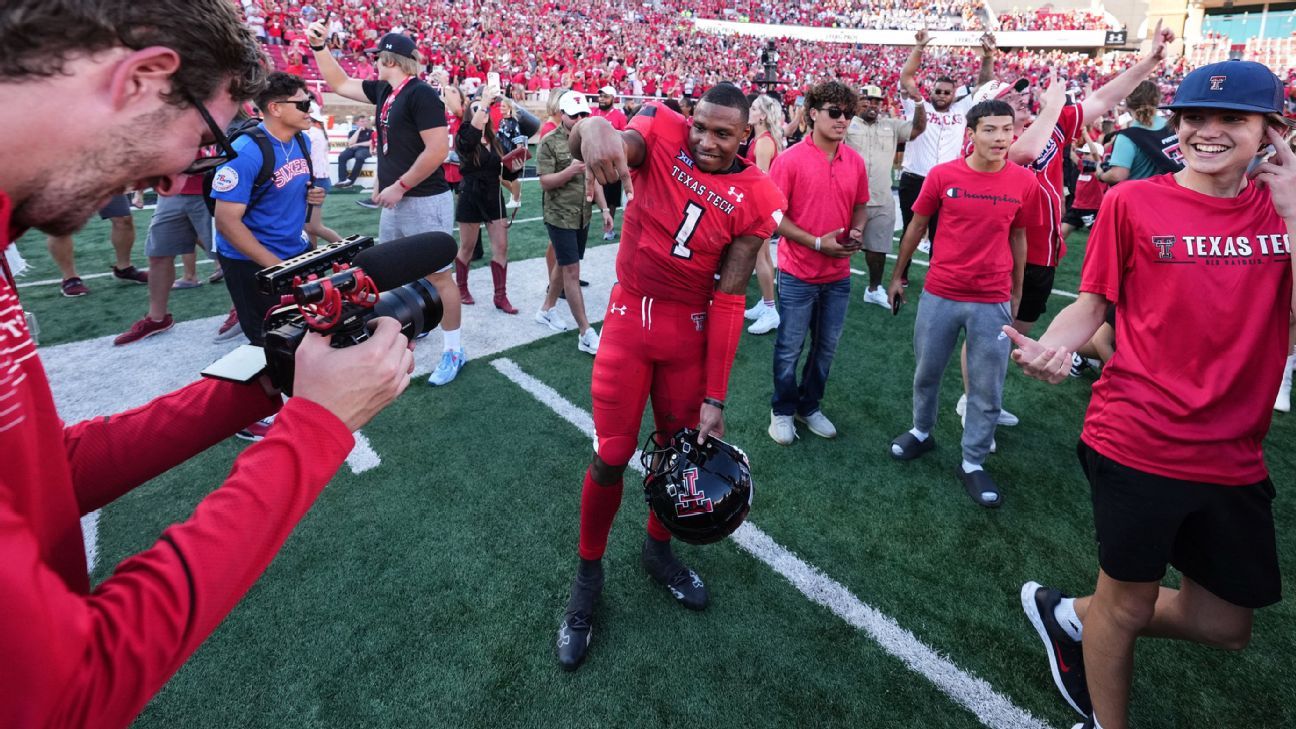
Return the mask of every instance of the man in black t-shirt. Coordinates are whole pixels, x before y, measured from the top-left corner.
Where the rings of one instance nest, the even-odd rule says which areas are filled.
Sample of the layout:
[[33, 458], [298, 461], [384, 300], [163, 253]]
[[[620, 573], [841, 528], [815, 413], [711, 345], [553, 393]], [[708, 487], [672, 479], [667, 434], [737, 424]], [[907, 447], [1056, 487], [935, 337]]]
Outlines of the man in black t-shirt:
[[[369, 53], [376, 53], [377, 80], [362, 81], [349, 77], [325, 47], [327, 32], [322, 23], [313, 23], [305, 32], [323, 78], [339, 95], [358, 101], [368, 101], [376, 105], [377, 182], [372, 193], [372, 201], [382, 208], [378, 238], [383, 241], [434, 231], [451, 234], [454, 226], [454, 200], [441, 167], [449, 152], [445, 107], [437, 91], [417, 77], [420, 63], [413, 39], [397, 33], [387, 33]], [[460, 337], [461, 301], [452, 275], [453, 265], [428, 277], [437, 290], [444, 308], [441, 323], [445, 344], [440, 362], [428, 380], [431, 385], [444, 385], [455, 378], [467, 359]]]
[[[370, 148], [374, 132], [369, 123], [369, 118], [364, 116], [357, 116], [355, 120], [353, 129], [348, 137], [346, 149], [338, 156], [338, 174], [339, 182], [334, 186], [339, 188], [352, 186], [356, 183], [361, 174], [364, 165], [370, 155]], [[353, 159], [355, 163], [354, 168], [349, 171], [348, 166]]]

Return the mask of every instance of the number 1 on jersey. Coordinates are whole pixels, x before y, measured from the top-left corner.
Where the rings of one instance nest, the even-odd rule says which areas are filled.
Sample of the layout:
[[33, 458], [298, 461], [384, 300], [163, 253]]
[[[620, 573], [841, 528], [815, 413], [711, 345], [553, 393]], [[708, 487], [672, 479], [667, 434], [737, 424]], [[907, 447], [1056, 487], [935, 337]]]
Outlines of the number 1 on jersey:
[[692, 257], [693, 251], [687, 246], [695, 232], [705, 209], [692, 201], [686, 204], [684, 212], [684, 218], [675, 234], [675, 245], [672, 251], [673, 256], [688, 259]]

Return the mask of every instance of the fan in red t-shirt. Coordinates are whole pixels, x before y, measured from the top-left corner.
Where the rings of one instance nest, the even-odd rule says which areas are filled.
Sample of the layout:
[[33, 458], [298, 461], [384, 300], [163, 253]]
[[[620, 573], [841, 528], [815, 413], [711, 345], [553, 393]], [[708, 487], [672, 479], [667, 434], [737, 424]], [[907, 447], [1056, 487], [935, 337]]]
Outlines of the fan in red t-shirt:
[[[623, 490], [622, 474], [637, 446], [645, 404], [651, 394], [655, 427], [669, 438], [681, 428], [697, 426], [699, 443], [724, 433], [723, 411], [729, 376], [743, 324], [744, 297], [759, 248], [776, 231], [784, 204], [783, 195], [760, 170], [735, 156], [748, 131], [748, 101], [738, 88], [725, 84], [704, 95], [690, 120], [657, 103], [646, 104], [621, 133], [603, 118], [591, 117], [580, 122], [571, 130], [570, 149], [594, 173], [589, 184], [622, 181], [629, 199], [616, 268], [618, 283], [613, 289], [592, 374], [593, 422], [598, 437], [596, 454], [584, 477], [581, 499], [579, 565], [557, 640], [558, 661], [566, 669], [575, 670], [586, 657], [592, 632], [593, 606], [603, 587], [602, 557]], [[701, 611], [710, 599], [702, 579], [675, 556], [670, 547], [671, 534], [650, 511], [642, 555], [645, 569], [685, 607]]]
[[[1143, 632], [1240, 650], [1249, 641], [1254, 610], [1280, 600], [1280, 580], [1271, 503], [1275, 494], [1261, 452], [1288, 344], [1287, 323], [1293, 306], [1290, 231], [1296, 224], [1296, 156], [1281, 136], [1282, 83], [1264, 66], [1254, 62], [1228, 61], [1203, 67], [1186, 76], [1169, 108], [1187, 167], [1179, 172], [1123, 183], [1106, 194], [1089, 240], [1078, 299], [1059, 314], [1038, 342], [1004, 327], [1019, 349], [1012, 356], [1029, 375], [1055, 384], [1068, 378], [1071, 354], [1098, 330], [1109, 304], [1117, 305], [1117, 348], [1094, 388], [1077, 451], [1091, 487], [1100, 569], [1095, 595], [1075, 600], [1031, 581], [1022, 587], [1022, 605], [1047, 650], [1056, 684], [1071, 706], [1103, 727], [1126, 727], [1135, 638]], [[1159, 586], [1169, 564], [1182, 574], [1179, 590]]]
[[965, 113], [974, 149], [971, 155], [932, 167], [913, 206], [914, 217], [905, 232], [888, 293], [894, 312], [906, 301], [903, 273], [934, 215], [939, 213], [942, 223], [938, 228], [914, 330], [916, 366], [913, 389], [913, 428], [892, 440], [890, 455], [899, 460], [911, 460], [933, 449], [940, 381], [961, 332], [966, 332], [968, 399], [962, 445], [962, 462], [955, 474], [970, 497], [980, 505], [994, 509], [1002, 503], [999, 488], [981, 466], [991, 449], [999, 413], [1010, 345], [1000, 328], [1011, 322], [1020, 298], [1026, 255], [1026, 229], [1036, 222], [1038, 186], [1030, 172], [1005, 160], [1013, 135], [1013, 109], [1002, 101], [992, 100], [977, 103]]

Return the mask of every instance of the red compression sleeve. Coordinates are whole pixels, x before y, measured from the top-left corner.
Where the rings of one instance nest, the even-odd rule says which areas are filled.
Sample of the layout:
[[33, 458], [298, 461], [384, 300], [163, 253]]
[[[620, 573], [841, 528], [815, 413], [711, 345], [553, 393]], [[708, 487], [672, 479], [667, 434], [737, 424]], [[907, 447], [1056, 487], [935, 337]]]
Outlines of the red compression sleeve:
[[723, 401], [726, 396], [729, 378], [744, 323], [745, 296], [716, 291], [710, 304], [707, 317], [706, 382], [705, 396]]

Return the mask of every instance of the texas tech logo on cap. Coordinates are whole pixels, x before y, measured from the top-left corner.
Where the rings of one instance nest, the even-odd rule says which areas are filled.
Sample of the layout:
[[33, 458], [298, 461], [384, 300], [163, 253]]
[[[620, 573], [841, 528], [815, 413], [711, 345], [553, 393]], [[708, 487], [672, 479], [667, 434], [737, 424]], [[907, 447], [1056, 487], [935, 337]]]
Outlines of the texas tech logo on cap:
[[1220, 75], [1209, 77], [1210, 87], [1210, 91], [1222, 91], [1225, 82], [1228, 76]]

